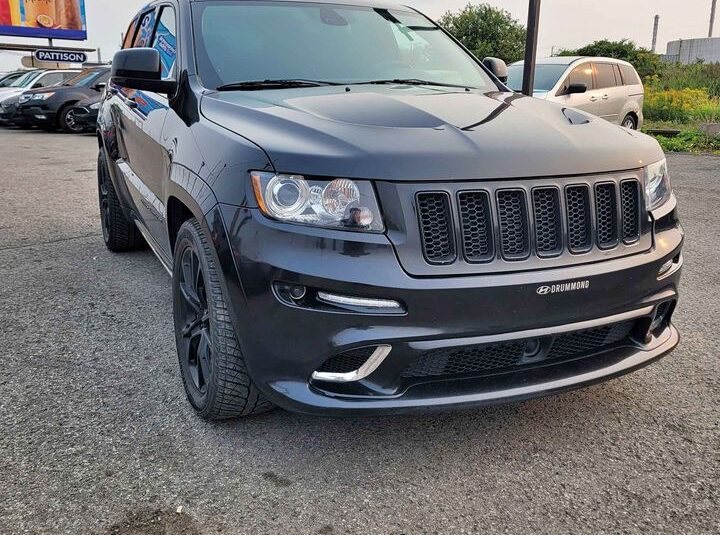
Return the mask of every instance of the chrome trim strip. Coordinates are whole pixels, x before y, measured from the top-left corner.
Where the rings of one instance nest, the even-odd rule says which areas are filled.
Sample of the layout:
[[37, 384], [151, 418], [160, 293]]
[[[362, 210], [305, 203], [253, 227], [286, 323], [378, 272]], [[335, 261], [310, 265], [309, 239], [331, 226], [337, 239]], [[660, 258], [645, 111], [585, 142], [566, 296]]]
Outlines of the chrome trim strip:
[[[628, 312], [602, 318], [552, 327], [507, 333], [495, 335], [489, 335], [469, 338], [446, 340], [446, 347], [461, 347], [467, 345], [479, 345], [526, 339], [527, 338], [536, 338], [570, 332], [585, 330], [651, 315], [654, 310], [655, 306], [648, 306], [643, 308]], [[420, 351], [428, 351], [432, 349], [438, 349], [437, 341], [416, 341], [408, 344], [412, 349]]]
[[380, 345], [367, 361], [357, 370], [347, 373], [334, 373], [316, 372], [312, 374], [312, 379], [325, 382], [344, 383], [357, 382], [371, 375], [385, 360], [392, 350], [392, 346], [388, 345]]
[[335, 305], [357, 306], [358, 307], [382, 309], [402, 309], [401, 304], [397, 301], [387, 299], [371, 298], [364, 298], [347, 296], [319, 291], [317, 295], [318, 299], [323, 302]]

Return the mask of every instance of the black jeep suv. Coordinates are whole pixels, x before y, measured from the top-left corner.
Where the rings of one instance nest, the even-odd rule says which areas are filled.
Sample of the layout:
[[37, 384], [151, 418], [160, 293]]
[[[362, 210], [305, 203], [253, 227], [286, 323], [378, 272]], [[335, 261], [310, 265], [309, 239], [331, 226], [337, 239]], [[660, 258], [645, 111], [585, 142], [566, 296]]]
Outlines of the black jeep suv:
[[504, 64], [496, 59], [480, 62], [440, 27], [413, 9], [371, 2], [200, 0], [161, 0], [150, 4], [132, 21], [122, 51], [117, 54], [98, 120], [100, 209], [105, 242], [111, 251], [126, 251], [148, 243], [172, 278], [175, 330], [181, 373], [190, 403], [203, 418], [216, 419], [259, 413], [275, 405], [314, 414], [386, 412], [469, 406], [530, 398], [593, 384], [637, 369], [669, 353], [680, 340], [671, 320], [677, 302], [683, 238], [663, 152], [653, 139], [563, 106], [515, 94], [502, 83]]

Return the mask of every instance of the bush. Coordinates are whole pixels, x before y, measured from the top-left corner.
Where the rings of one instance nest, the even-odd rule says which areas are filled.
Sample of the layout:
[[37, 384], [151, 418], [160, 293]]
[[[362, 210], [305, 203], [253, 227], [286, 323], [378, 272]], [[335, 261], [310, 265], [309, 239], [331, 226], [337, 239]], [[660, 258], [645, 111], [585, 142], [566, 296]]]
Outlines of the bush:
[[720, 99], [710, 97], [706, 89], [673, 89], [657, 91], [650, 88], [646, 94], [644, 111], [646, 119], [652, 121], [670, 121], [684, 123], [688, 123], [692, 121], [713, 122], [720, 120]]
[[720, 98], [720, 64], [716, 63], [707, 64], [699, 63], [687, 65], [677, 64], [669, 64], [664, 66], [661, 72], [645, 81], [653, 90], [688, 89], [706, 89], [709, 95], [712, 97]]
[[715, 152], [720, 151], [720, 137], [716, 137], [708, 136], [698, 131], [690, 130], [683, 132], [679, 135], [675, 137], [655, 136], [665, 152]]

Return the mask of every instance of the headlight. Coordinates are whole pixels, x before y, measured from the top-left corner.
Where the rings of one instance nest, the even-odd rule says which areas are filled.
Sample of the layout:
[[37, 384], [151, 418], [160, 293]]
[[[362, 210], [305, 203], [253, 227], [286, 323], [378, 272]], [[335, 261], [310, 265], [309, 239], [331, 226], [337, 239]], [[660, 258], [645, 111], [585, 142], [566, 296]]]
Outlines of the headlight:
[[95, 110], [99, 109], [101, 106], [101, 104], [102, 103], [98, 102], [90, 105], [89, 108]]
[[668, 201], [672, 193], [672, 188], [668, 172], [666, 158], [660, 161], [647, 167], [645, 173], [645, 186], [646, 204], [649, 212], [661, 206]]
[[23, 103], [30, 101], [32, 97], [33, 96], [28, 94], [24, 94], [19, 97], [18, 102], [22, 104]]
[[41, 93], [35, 94], [31, 97], [33, 101], [42, 100], [46, 100], [53, 96], [56, 93], [52, 92], [48, 92], [50, 93]]
[[372, 184], [368, 181], [354, 180], [341, 178], [331, 181], [309, 180], [300, 175], [286, 175], [263, 172], [252, 172], [253, 189], [261, 211], [267, 216], [278, 220], [328, 228], [370, 232], [383, 232], [384, 226]]

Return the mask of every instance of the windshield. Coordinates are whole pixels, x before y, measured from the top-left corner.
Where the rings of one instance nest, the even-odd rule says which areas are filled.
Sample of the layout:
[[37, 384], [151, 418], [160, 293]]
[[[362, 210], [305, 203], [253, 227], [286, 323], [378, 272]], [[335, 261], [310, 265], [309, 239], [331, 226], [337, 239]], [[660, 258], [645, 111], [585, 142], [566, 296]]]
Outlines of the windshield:
[[43, 71], [32, 71], [25, 74], [13, 82], [9, 87], [18, 88], [24, 88], [31, 84], [33, 80], [37, 78], [41, 73]]
[[475, 61], [449, 38], [440, 28], [421, 15], [404, 11], [329, 4], [243, 1], [210, 1], [192, 4], [195, 21], [197, 61], [201, 78], [206, 87], [216, 88], [224, 85], [254, 81], [277, 80], [310, 80], [348, 84], [381, 80], [412, 79], [496, 91], [497, 86]]
[[66, 82], [62, 85], [70, 86], [87, 87], [93, 84], [94, 80], [98, 78], [104, 71], [92, 70], [86, 70], [81, 72], [77, 75]]
[[1, 77], [0, 78], [0, 88], [7, 87], [9, 86], [20, 77], [22, 76], [22, 74], [16, 73], [12, 73]]
[[[567, 65], [547, 65], [538, 64], [536, 67], [535, 76], [534, 91], [549, 91], [554, 87], [568, 67]], [[522, 90], [524, 74], [524, 64], [516, 64], [508, 67], [508, 81], [507, 85], [512, 89], [516, 91]]]

